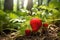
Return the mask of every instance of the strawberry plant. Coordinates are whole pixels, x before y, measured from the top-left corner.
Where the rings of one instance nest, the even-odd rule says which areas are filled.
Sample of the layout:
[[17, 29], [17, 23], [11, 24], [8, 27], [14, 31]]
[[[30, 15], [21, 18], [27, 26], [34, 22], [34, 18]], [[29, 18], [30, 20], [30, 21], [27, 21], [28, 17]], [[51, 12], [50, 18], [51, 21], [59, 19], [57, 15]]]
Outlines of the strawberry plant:
[[42, 21], [41, 20], [37, 18], [33, 18], [32, 20], [31, 18], [30, 24], [33, 32], [37, 32], [40, 28], [42, 25]]
[[25, 31], [25, 35], [28, 36], [31, 34], [31, 30], [27, 29]]
[[43, 23], [43, 27], [48, 27], [48, 23]]

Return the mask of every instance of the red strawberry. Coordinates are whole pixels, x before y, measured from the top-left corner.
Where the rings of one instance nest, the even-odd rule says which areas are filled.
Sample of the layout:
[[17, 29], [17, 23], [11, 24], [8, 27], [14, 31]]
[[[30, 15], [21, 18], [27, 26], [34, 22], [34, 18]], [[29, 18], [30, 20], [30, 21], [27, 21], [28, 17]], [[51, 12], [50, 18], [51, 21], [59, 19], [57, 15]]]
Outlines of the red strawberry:
[[48, 23], [44, 23], [43, 26], [44, 27], [48, 27]]
[[32, 31], [35, 32], [37, 32], [40, 28], [42, 25], [42, 21], [38, 18], [33, 18], [30, 22], [31, 28], [32, 26]]
[[32, 30], [26, 29], [25, 31], [25, 35], [28, 36], [30, 35], [31, 31]]

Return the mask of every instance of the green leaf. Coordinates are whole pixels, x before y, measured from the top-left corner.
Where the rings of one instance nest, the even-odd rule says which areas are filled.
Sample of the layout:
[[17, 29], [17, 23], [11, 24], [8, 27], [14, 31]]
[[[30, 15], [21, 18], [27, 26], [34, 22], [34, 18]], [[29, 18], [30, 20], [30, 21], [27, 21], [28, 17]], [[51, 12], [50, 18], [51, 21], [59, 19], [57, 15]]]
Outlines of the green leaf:
[[42, 5], [37, 8], [45, 9], [48, 9], [48, 6]]
[[19, 17], [15, 14], [13, 13], [10, 13], [9, 16], [11, 19], [15, 19]]

